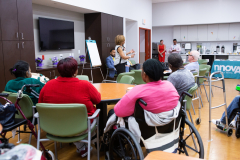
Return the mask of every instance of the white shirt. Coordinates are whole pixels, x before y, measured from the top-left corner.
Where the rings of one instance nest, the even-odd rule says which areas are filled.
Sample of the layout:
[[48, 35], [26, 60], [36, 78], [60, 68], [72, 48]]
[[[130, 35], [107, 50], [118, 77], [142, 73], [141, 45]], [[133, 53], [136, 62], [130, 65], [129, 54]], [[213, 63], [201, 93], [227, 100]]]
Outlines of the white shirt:
[[[125, 63], [128, 61], [126, 60], [125, 60], [122, 58], [121, 57], [117, 50], [119, 46], [120, 47], [122, 48], [122, 50], [124, 49], [123, 48], [122, 46], [118, 45], [116, 45], [115, 48], [116, 54], [115, 52], [115, 57], [114, 66], [118, 64], [119, 64], [121, 58], [121, 63]], [[123, 50], [124, 53], [126, 57], [126, 51], [124, 51]]]
[[[169, 53], [180, 53], [181, 52], [181, 48], [179, 44], [175, 44], [177, 45], [171, 45], [171, 48], [169, 49]], [[173, 52], [172, 50], [177, 50]]]

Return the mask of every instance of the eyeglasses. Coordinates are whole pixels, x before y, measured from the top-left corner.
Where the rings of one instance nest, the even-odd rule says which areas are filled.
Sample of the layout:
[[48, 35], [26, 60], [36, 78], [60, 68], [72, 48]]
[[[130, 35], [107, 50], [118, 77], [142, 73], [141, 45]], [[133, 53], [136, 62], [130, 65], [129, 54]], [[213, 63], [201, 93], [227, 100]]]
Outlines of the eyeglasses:
[[190, 55], [188, 56], [192, 56], [194, 55]]

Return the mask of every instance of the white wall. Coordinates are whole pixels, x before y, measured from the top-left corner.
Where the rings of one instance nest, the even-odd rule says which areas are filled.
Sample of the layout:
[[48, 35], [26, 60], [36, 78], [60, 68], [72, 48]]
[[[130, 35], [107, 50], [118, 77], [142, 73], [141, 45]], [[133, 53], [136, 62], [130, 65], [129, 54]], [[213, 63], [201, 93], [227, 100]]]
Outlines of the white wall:
[[[138, 27], [141, 27], [151, 29], [152, 27], [152, 1], [150, 0], [123, 0], [119, 1], [115, 0], [52, 0], [52, 1], [61, 3], [65, 4], [79, 7], [84, 8], [95, 11], [102, 12], [122, 17], [134, 20], [138, 22]], [[142, 25], [142, 19], [146, 19], [146, 25]]]
[[[74, 57], [78, 62], [80, 61], [79, 56], [81, 54], [85, 55], [85, 41], [84, 20], [84, 15], [79, 13], [63, 10], [49, 7], [35, 4], [33, 4], [33, 12], [34, 28], [34, 32], [35, 52], [35, 58], [40, 57], [43, 55], [45, 56], [45, 60], [43, 61], [44, 65], [51, 65], [51, 61], [49, 59], [55, 56], [60, 57], [60, 54], [63, 54], [63, 58], [68, 57], [70, 53], [74, 53]], [[41, 17], [50, 18], [62, 20], [73, 21], [74, 23], [74, 31], [75, 45], [75, 49], [69, 50], [46, 51], [39, 51], [39, 40], [38, 21], [37, 23], [38, 17]], [[80, 54], [78, 54], [78, 50], [80, 50]]]
[[152, 42], [156, 42], [160, 43], [160, 40], [163, 40], [167, 50], [169, 49], [173, 42], [173, 27], [153, 27], [152, 32]]
[[199, 0], [195, 0], [193, 1], [179, 1], [159, 3], [153, 3], [152, 6], [153, 27], [156, 26], [182, 25], [202, 24], [221, 23], [225, 23], [240, 22], [239, 13], [240, 0], [205, 0], [207, 1]]
[[135, 57], [133, 58], [132, 59], [136, 61], [138, 64], [139, 60], [139, 35], [138, 22], [136, 21], [127, 21], [125, 22], [126, 26], [126, 51], [128, 52], [132, 49], [133, 49], [137, 52], [135, 52]]
[[140, 33], [140, 52], [145, 52], [145, 30], [142, 30], [141, 28]]

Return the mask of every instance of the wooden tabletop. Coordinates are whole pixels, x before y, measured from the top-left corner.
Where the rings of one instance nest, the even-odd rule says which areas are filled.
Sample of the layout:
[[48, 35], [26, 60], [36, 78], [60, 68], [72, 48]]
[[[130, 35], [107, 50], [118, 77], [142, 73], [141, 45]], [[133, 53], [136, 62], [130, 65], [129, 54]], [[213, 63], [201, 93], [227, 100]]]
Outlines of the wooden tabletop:
[[149, 153], [145, 159], [143, 160], [199, 160], [201, 159], [185, 156], [186, 155], [182, 155], [171, 153], [160, 151], [155, 151], [150, 153]]
[[92, 85], [101, 93], [101, 99], [102, 101], [113, 100], [118, 100], [122, 98], [126, 93], [127, 88], [136, 86], [134, 85], [125, 84], [117, 83], [96, 83]]

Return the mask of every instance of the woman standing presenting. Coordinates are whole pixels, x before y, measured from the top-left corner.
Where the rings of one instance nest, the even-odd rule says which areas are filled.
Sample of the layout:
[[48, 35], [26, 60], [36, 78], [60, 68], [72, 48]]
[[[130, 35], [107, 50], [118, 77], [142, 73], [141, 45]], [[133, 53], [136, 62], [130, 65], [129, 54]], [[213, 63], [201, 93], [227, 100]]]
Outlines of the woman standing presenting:
[[[125, 42], [125, 37], [122, 35], [118, 35], [115, 37], [115, 41], [116, 45], [115, 48], [116, 52], [115, 57], [114, 65], [117, 71], [117, 75], [118, 74], [125, 72], [125, 67], [127, 64], [127, 60], [134, 57], [136, 55], [131, 53], [135, 53], [135, 51], [131, 50], [131, 51], [126, 53], [126, 52], [123, 46]], [[127, 56], [130, 54], [132, 54], [131, 56]]]
[[166, 47], [163, 43], [165, 41], [161, 40], [160, 41], [160, 45], [158, 45], [158, 50], [159, 56], [158, 54], [159, 60], [160, 62], [164, 62], [165, 61], [165, 57]]

